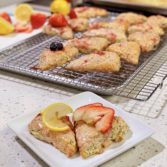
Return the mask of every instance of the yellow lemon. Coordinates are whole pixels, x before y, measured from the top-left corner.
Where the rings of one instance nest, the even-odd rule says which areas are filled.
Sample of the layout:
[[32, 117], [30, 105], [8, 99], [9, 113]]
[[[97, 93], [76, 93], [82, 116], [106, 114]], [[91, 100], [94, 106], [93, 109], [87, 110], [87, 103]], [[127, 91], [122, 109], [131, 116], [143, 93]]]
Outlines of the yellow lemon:
[[4, 19], [0, 17], [0, 35], [7, 35], [13, 32], [14, 30], [14, 29], [13, 25], [8, 22]]
[[56, 103], [52, 104], [47, 107], [41, 112], [42, 116], [42, 120], [45, 125], [51, 130], [56, 131], [64, 131], [69, 129], [69, 126], [63, 122], [62, 121], [60, 118], [67, 115], [68, 114], [74, 111], [73, 110], [69, 105], [68, 105], [64, 103]]
[[64, 15], [68, 15], [70, 11], [70, 4], [65, 0], [55, 0], [51, 3], [50, 8], [51, 12], [55, 13], [59, 13]]
[[17, 21], [28, 22], [30, 21], [30, 18], [33, 12], [33, 10], [31, 6], [29, 4], [23, 3], [24, 4], [20, 4], [16, 7], [14, 15]]

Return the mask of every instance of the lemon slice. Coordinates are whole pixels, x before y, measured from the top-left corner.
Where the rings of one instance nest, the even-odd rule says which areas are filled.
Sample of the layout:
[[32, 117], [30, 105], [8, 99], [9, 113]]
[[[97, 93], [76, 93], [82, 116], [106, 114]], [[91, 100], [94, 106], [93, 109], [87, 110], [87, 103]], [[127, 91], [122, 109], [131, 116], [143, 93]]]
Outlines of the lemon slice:
[[32, 14], [33, 10], [31, 6], [28, 4], [25, 3], [21, 4], [16, 7], [14, 15], [17, 21], [28, 22], [30, 21], [30, 18]]
[[70, 113], [73, 112], [73, 109], [68, 105], [64, 103], [55, 103], [53, 104], [52, 104], [47, 107], [41, 112], [42, 114], [42, 120], [45, 125], [51, 130], [56, 131], [64, 131], [69, 129], [69, 126], [63, 122], [62, 121], [60, 118], [63, 118], [61, 117], [65, 116]]
[[0, 35], [6, 35], [11, 33], [15, 30], [14, 29], [13, 25], [8, 22], [4, 19], [0, 17]]
[[55, 13], [59, 13], [64, 15], [68, 15], [70, 11], [70, 4], [65, 0], [55, 0], [51, 3], [50, 8], [51, 12]]

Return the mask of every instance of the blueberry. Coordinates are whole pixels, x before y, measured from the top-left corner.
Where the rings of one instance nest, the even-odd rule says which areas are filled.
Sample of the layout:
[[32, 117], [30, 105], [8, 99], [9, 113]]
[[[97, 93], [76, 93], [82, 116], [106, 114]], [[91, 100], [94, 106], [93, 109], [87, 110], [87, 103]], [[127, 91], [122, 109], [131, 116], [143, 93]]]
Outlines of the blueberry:
[[50, 49], [51, 51], [62, 50], [63, 48], [63, 44], [60, 42], [52, 42], [50, 45]]

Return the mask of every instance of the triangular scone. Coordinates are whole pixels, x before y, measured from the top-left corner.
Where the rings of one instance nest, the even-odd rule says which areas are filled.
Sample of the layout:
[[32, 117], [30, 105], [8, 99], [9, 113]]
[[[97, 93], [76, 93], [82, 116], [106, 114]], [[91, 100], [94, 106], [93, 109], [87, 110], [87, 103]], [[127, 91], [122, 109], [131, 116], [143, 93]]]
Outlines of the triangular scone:
[[42, 70], [46, 70], [59, 66], [61, 66], [71, 60], [79, 55], [79, 52], [77, 48], [73, 46], [70, 42], [66, 42], [68, 43], [63, 43], [64, 49], [62, 50], [56, 51], [52, 51], [49, 49], [44, 49], [40, 55], [39, 62], [38, 66], [36, 67]]
[[164, 31], [163, 30], [160, 26], [156, 24], [152, 24], [148, 22], [143, 22], [145, 23], [130, 26], [128, 30], [129, 35], [130, 34], [136, 32], [147, 32], [152, 31], [160, 35], [164, 35]]
[[55, 27], [57, 28], [50, 26], [52, 25], [46, 25], [45, 27], [44, 25], [43, 32], [49, 35], [56, 35], [62, 38], [63, 39], [72, 39], [74, 36], [74, 34], [71, 28], [71, 27], [68, 26], [64, 27]]
[[68, 21], [70, 26], [71, 27], [73, 31], [77, 32], [81, 32], [87, 30], [88, 26], [88, 19], [84, 18], [73, 18], [75, 19], [71, 19]]
[[77, 151], [77, 147], [75, 137], [75, 133], [73, 132], [73, 128], [72, 124], [67, 116], [63, 118], [62, 117], [62, 121], [68, 125], [70, 126], [69, 130], [61, 132], [57, 132], [49, 130], [43, 123], [42, 120], [41, 114], [39, 114], [32, 120], [28, 127], [31, 134], [38, 139], [46, 142], [51, 144], [56, 148], [65, 154], [69, 157], [72, 157]]
[[126, 32], [128, 28], [128, 23], [125, 21], [117, 20], [113, 20], [115, 21], [101, 22], [96, 22], [89, 25], [89, 29], [95, 29], [104, 28], [119, 29], [123, 31], [124, 32]]
[[124, 41], [126, 42], [117, 43], [110, 45], [107, 49], [107, 51], [109, 51], [117, 53], [120, 57], [122, 59], [129, 63], [134, 64], [138, 64], [140, 53], [141, 51], [140, 46], [137, 42], [129, 41]]
[[153, 25], [157, 24], [159, 26], [164, 29], [166, 29], [167, 27], [167, 17], [166, 17], [159, 15], [153, 15], [149, 17], [148, 16], [147, 22]]
[[139, 44], [141, 48], [142, 52], [148, 52], [154, 50], [160, 42], [160, 36], [156, 33], [152, 31], [148, 31], [150, 32], [136, 32], [129, 35], [128, 40], [130, 41], [134, 41], [138, 43], [139, 43]]
[[76, 13], [78, 18], [91, 18], [99, 16], [107, 16], [108, 14], [107, 10], [99, 8], [85, 6], [83, 7], [78, 7], [74, 8], [75, 13]]
[[85, 72], [92, 72], [96, 71], [101, 72], [117, 72], [119, 71], [121, 66], [120, 59], [120, 58], [116, 53], [104, 51], [101, 51], [99, 52], [86, 55], [83, 56], [77, 59], [70, 62], [66, 67], [68, 69], [76, 71]]
[[98, 29], [91, 29], [87, 31], [84, 33], [82, 34], [85, 36], [89, 37], [93, 37], [97, 36], [98, 37], [102, 37], [107, 38], [110, 42], [111, 43], [117, 42], [126, 41], [127, 39], [125, 32], [124, 32], [121, 30], [117, 28], [118, 29], [114, 28], [116, 29], [104, 28], [100, 28]]
[[116, 20], [119, 20], [128, 22], [129, 25], [133, 25], [142, 23], [146, 21], [147, 19], [147, 17], [143, 15], [131, 12], [126, 12], [128, 13], [123, 13], [119, 14], [116, 18]]
[[77, 39], [77, 38], [73, 40], [73, 44], [78, 48], [81, 53], [90, 53], [96, 51], [101, 51], [105, 49], [109, 44], [109, 42], [106, 38], [98, 37], [85, 37], [81, 38]]
[[113, 142], [118, 142], [122, 141], [125, 137], [128, 131], [128, 126], [122, 118], [117, 116], [114, 117], [114, 115], [110, 115], [110, 113], [113, 113], [113, 109], [102, 106], [102, 104], [100, 107], [99, 103], [93, 103], [95, 104], [91, 104], [84, 106], [83, 106], [75, 110], [73, 117], [73, 118], [75, 122], [75, 129], [77, 144], [79, 148], [80, 155], [84, 158], [87, 158], [93, 155], [99, 154], [103, 152], [105, 148], [109, 147]]

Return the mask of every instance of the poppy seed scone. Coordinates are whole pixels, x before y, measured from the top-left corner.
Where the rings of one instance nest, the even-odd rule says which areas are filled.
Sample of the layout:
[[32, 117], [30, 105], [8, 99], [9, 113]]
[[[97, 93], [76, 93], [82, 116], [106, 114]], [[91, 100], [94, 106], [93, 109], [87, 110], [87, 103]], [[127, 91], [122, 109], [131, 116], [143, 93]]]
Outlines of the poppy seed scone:
[[92, 72], [96, 71], [101, 72], [118, 72], [120, 69], [121, 65], [120, 58], [116, 53], [104, 51], [100, 51], [100, 52], [88, 54], [81, 57], [77, 59], [70, 62], [66, 67], [67, 69], [75, 71], [86, 72]]
[[147, 19], [147, 17], [143, 15], [131, 12], [126, 12], [128, 13], [123, 13], [119, 14], [116, 18], [116, 20], [120, 20], [128, 22], [129, 25], [139, 24], [145, 22]]
[[110, 45], [107, 49], [107, 51], [109, 51], [117, 53], [120, 57], [122, 59], [129, 63], [134, 64], [138, 64], [140, 53], [141, 51], [140, 46], [137, 42], [129, 41], [124, 41], [126, 42], [117, 43]]
[[73, 46], [70, 42], [66, 42], [68, 43], [63, 43], [64, 48], [61, 50], [53, 51], [49, 49], [47, 49], [47, 48], [42, 51], [39, 58], [38, 68], [42, 70], [46, 70], [59, 66], [61, 66], [71, 60], [79, 55], [79, 52], [77, 48]]
[[56, 148], [65, 154], [69, 157], [72, 157], [77, 151], [77, 146], [75, 138], [75, 134], [73, 130], [72, 124], [67, 116], [63, 118], [62, 117], [62, 121], [68, 125], [70, 127], [69, 130], [68, 130], [61, 132], [56, 132], [49, 129], [45, 126], [42, 120], [42, 118], [41, 114], [38, 114], [30, 123], [28, 127], [31, 134], [38, 139], [46, 142], [53, 145]]
[[141, 48], [142, 52], [148, 52], [154, 50], [155, 50], [155, 49], [160, 42], [160, 36], [156, 33], [152, 31], [148, 32], [136, 32], [129, 35], [128, 40], [130, 41], [134, 41], [138, 43], [139, 43], [139, 44]]
[[73, 43], [78, 49], [81, 53], [91, 53], [91, 52], [104, 50], [109, 44], [109, 42], [106, 38], [98, 37], [82, 37], [84, 38], [77, 39], [77, 38], [73, 40]]

